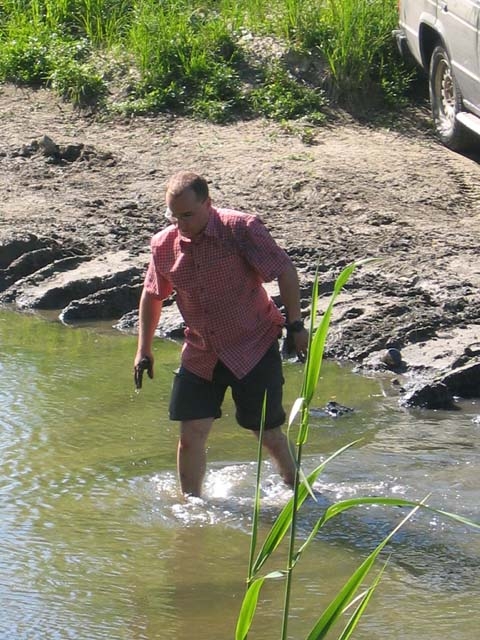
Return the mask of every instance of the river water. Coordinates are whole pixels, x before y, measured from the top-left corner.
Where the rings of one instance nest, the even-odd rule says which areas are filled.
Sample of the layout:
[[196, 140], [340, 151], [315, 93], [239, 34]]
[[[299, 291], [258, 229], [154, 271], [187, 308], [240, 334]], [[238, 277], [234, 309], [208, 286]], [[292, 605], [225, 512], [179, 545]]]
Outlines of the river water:
[[[131, 372], [136, 339], [101, 326], [69, 328], [32, 316], [0, 311], [0, 640], [159, 640], [227, 640], [233, 638], [247, 570], [256, 450], [255, 439], [235, 426], [230, 399], [226, 401], [223, 418], [216, 423], [209, 442], [209, 463], [204, 500], [183, 501], [178, 494], [175, 473], [176, 425], [166, 419], [169, 390], [179, 356], [179, 344], [164, 340], [156, 341], [156, 377], [135, 394]], [[348, 367], [325, 363], [314, 404], [320, 407], [332, 399], [356, 409], [344, 418], [313, 417], [304, 460], [306, 472], [343, 445], [362, 437], [360, 442], [330, 464], [315, 485], [320, 501], [309, 501], [299, 517], [299, 539], [303, 540], [328, 503], [351, 496], [376, 495], [421, 499], [431, 492], [430, 505], [480, 521], [478, 469], [480, 450], [480, 404], [470, 401], [452, 413], [401, 410], [388, 380], [355, 375]], [[364, 640], [390, 639], [477, 640], [480, 606], [480, 533], [425, 512], [417, 515], [394, 539], [389, 549], [392, 553], [380, 585], [354, 637]], [[290, 628], [291, 640], [302, 640], [352, 571], [401, 518], [403, 510], [371, 507], [347, 512], [323, 528], [295, 570]], [[258, 640], [279, 639], [283, 592], [280, 581], [267, 581], [249, 639]], [[262, 509], [260, 527], [262, 537], [290, 494], [267, 461], [262, 470]], [[301, 365], [286, 364], [286, 404], [289, 408], [301, 389]], [[267, 570], [285, 568], [282, 548]]]

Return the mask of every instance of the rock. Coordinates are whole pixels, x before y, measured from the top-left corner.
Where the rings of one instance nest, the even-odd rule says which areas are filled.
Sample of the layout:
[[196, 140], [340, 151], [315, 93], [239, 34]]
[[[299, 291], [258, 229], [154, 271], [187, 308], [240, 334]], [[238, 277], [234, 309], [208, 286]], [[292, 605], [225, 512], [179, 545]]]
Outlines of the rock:
[[452, 369], [456, 369], [463, 366], [471, 361], [471, 359], [480, 356], [480, 343], [474, 343], [467, 346], [464, 350], [462, 354], [454, 361], [452, 365]]
[[38, 142], [40, 148], [45, 156], [57, 158], [61, 157], [60, 156], [60, 150], [58, 145], [48, 136], [44, 135]]
[[480, 358], [475, 362], [466, 364], [453, 370], [453, 371], [442, 377], [442, 383], [447, 386], [451, 394], [464, 398], [480, 398]]
[[32, 140], [31, 142], [23, 145], [21, 147], [14, 155], [20, 157], [29, 158], [37, 152], [39, 148], [39, 144], [37, 140]]
[[480, 356], [480, 342], [478, 343], [472, 344], [466, 347], [464, 351], [467, 356], [471, 358], [471, 357]]
[[58, 246], [52, 246], [29, 251], [25, 253], [11, 263], [8, 268], [0, 271], [0, 291], [4, 290], [18, 280], [32, 274], [53, 262], [72, 255], [72, 250], [69, 248], [62, 248]]
[[122, 316], [117, 323], [112, 327], [120, 331], [127, 332], [137, 333], [138, 329], [138, 309], [133, 309]]
[[172, 304], [162, 309], [161, 319], [157, 328], [156, 335], [161, 337], [180, 338], [184, 337], [185, 324], [176, 304]]
[[365, 312], [364, 308], [358, 307], [351, 307], [346, 310], [343, 314], [341, 318], [342, 322], [344, 320], [350, 320], [358, 318], [362, 316]]
[[407, 407], [418, 407], [426, 409], [436, 409], [449, 410], [457, 408], [454, 401], [453, 395], [445, 383], [438, 381], [433, 381], [425, 383], [421, 383], [408, 390], [404, 396], [400, 401], [401, 405]]
[[400, 368], [403, 364], [402, 357], [400, 350], [395, 348], [388, 348], [382, 356], [381, 360], [389, 369], [396, 370]]
[[[162, 311], [160, 321], [155, 333], [156, 337], [179, 339], [184, 337], [185, 324], [176, 304], [174, 304], [173, 297], [163, 302]], [[138, 311], [135, 309], [125, 314], [113, 327], [121, 331], [136, 333], [138, 332]]]
[[80, 320], [101, 320], [118, 318], [127, 311], [138, 306], [139, 301], [142, 289], [142, 284], [132, 285], [125, 284], [120, 286], [98, 291], [79, 300], [74, 300], [67, 305], [60, 314], [59, 318], [65, 325]]
[[[73, 301], [82, 299], [99, 291], [125, 285], [137, 285], [143, 282], [144, 272], [144, 266], [138, 266], [138, 260], [132, 257], [128, 251], [115, 251], [94, 259], [87, 255], [73, 256], [58, 260], [19, 280], [0, 295], [0, 302], [13, 302], [21, 309], [62, 309]], [[123, 306], [119, 315], [127, 310]], [[136, 300], [131, 306], [138, 305]]]
[[476, 357], [474, 361], [470, 360], [467, 364], [437, 375], [434, 379], [426, 382], [420, 383], [409, 389], [401, 400], [401, 404], [405, 406], [417, 406], [430, 409], [448, 409], [457, 408], [454, 401], [454, 397], [467, 398], [480, 398], [480, 357]]
[[405, 334], [405, 342], [416, 343], [425, 341], [435, 336], [437, 331], [438, 327], [434, 322], [430, 324], [425, 324], [423, 325], [419, 324], [410, 331]]
[[49, 245], [52, 242], [45, 238], [40, 238], [33, 234], [27, 234], [29, 233], [10, 236], [0, 242], [0, 269], [4, 269], [10, 265], [15, 260], [27, 252], [43, 248]]
[[309, 412], [312, 417], [331, 417], [336, 418], [353, 413], [354, 410], [352, 408], [341, 405], [334, 401], [329, 401], [324, 408], [310, 408]]
[[76, 144], [69, 144], [64, 147], [61, 151], [61, 158], [68, 162], [73, 162], [78, 159], [79, 159], [81, 155], [84, 148], [84, 143], [78, 143]]

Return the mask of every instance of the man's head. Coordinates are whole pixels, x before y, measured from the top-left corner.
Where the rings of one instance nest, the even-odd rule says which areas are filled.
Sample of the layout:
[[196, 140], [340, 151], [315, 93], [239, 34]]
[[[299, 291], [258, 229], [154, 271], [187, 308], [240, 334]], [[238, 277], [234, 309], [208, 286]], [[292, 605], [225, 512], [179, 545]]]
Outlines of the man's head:
[[168, 182], [166, 192], [167, 217], [177, 226], [181, 234], [188, 238], [192, 238], [200, 234], [204, 229], [208, 221], [211, 203], [207, 181], [201, 176], [192, 172], [182, 171], [173, 175]]

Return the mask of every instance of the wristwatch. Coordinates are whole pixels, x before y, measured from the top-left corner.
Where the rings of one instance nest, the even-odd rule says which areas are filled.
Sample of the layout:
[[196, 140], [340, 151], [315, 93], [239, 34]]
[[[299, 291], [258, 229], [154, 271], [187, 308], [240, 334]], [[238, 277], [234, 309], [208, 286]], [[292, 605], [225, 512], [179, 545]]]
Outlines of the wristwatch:
[[287, 323], [286, 326], [287, 331], [290, 332], [296, 333], [301, 332], [304, 328], [304, 324], [303, 320], [296, 320], [291, 323]]

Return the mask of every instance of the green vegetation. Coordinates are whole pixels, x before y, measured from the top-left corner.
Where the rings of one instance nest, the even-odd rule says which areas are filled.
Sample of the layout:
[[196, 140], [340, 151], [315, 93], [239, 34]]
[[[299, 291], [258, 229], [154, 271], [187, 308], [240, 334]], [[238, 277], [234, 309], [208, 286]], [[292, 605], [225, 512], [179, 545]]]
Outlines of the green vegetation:
[[[301, 395], [294, 403], [289, 418], [289, 434], [298, 417], [298, 430], [294, 449], [292, 455], [296, 463], [296, 474], [292, 497], [278, 515], [257, 553], [259, 515], [260, 511], [260, 478], [261, 474], [263, 425], [260, 433], [257, 460], [257, 476], [246, 592], [237, 621], [235, 640], [245, 640], [249, 633], [255, 614], [263, 585], [267, 579], [281, 579], [284, 587], [284, 604], [282, 621], [278, 637], [282, 640], [287, 640], [293, 575], [294, 569], [305, 551], [323, 526], [330, 520], [350, 509], [367, 505], [380, 505], [406, 508], [410, 510], [357, 568], [314, 623], [305, 640], [320, 640], [326, 637], [336, 623], [345, 620], [345, 625], [338, 636], [339, 640], [346, 640], [351, 637], [380, 581], [385, 563], [369, 586], [363, 586], [379, 556], [398, 530], [420, 509], [425, 509], [463, 525], [480, 529], [480, 524], [463, 517], [427, 506], [424, 501], [418, 502], [395, 498], [369, 496], [343, 500], [328, 506], [297, 549], [297, 525], [298, 513], [302, 505], [310, 497], [316, 501], [312, 485], [329, 462], [357, 443], [347, 444], [331, 455], [306, 477], [302, 470], [302, 453], [308, 439], [309, 427], [309, 409], [320, 374], [325, 344], [335, 300], [357, 266], [354, 262], [345, 268], [337, 278], [331, 298], [318, 326], [314, 326], [318, 304], [318, 278], [315, 279], [312, 296], [309, 349], [305, 365]], [[271, 562], [283, 541], [288, 535], [289, 539], [284, 569], [271, 571], [264, 576], [260, 573], [267, 561]], [[385, 637], [389, 635], [385, 629]]]
[[[397, 21], [396, 0], [201, 0], [3, 0], [0, 4], [0, 80], [37, 86], [49, 86], [79, 107], [87, 106], [106, 107], [127, 113], [155, 112], [168, 110], [223, 122], [238, 116], [253, 117], [259, 115], [282, 120], [301, 117], [319, 122], [330, 99], [349, 105], [360, 103], [373, 93], [381, 103], [391, 104], [400, 100], [411, 79], [397, 56], [391, 32]], [[292, 66], [289, 61], [292, 52], [302, 64]]]

